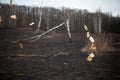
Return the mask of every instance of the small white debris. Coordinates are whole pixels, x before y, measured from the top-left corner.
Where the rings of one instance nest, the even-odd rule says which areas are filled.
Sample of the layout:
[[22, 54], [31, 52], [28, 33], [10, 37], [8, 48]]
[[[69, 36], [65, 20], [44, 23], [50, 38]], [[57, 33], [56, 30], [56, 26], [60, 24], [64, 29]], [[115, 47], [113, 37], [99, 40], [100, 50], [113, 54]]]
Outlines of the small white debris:
[[87, 57], [87, 61], [91, 62], [93, 60], [93, 56], [94, 57], [96, 56], [92, 53], [88, 55], [90, 56]]
[[64, 61], [64, 65], [67, 65], [66, 61], [65, 63]]
[[89, 38], [90, 37], [90, 33], [88, 31], [87, 33], [87, 38]]
[[31, 22], [29, 25], [31, 26], [35, 24], [35, 22]]
[[94, 57], [88, 56], [87, 59], [87, 61], [91, 62], [93, 58]]
[[96, 56], [92, 53], [88, 56], [94, 57]]
[[11, 15], [10, 18], [16, 20], [17, 19], [16, 15]]
[[90, 35], [89, 39], [91, 42], [92, 43], [96, 42], [95, 41], [93, 37], [91, 36]]
[[21, 43], [19, 43], [21, 50], [23, 48], [23, 44]]
[[85, 31], [88, 31], [88, 28], [85, 24], [84, 27]]

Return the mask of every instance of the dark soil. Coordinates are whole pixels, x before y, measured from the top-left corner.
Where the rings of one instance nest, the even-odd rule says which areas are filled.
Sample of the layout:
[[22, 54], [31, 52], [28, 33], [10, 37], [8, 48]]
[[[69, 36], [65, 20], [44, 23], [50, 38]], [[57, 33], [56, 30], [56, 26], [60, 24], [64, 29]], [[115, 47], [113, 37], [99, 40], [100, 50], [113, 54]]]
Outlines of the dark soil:
[[69, 43], [69, 41], [66, 32], [61, 32], [56, 34], [52, 34], [52, 33], [48, 35], [43, 37], [37, 41], [32, 43], [28, 41], [24, 41], [22, 42], [24, 47], [21, 49], [18, 42], [23, 40], [24, 39], [32, 36], [35, 35], [34, 30], [26, 29], [11, 29], [7, 30], [0, 30], [0, 80], [120, 80], [120, 49], [119, 51], [120, 45], [114, 45], [115, 51], [100, 53], [104, 55], [96, 55], [92, 62], [88, 62], [86, 59], [88, 55], [87, 51], [84, 53], [80, 50], [86, 45], [87, 41], [87, 38], [86, 40], [85, 34], [76, 33], [72, 33], [72, 43]]

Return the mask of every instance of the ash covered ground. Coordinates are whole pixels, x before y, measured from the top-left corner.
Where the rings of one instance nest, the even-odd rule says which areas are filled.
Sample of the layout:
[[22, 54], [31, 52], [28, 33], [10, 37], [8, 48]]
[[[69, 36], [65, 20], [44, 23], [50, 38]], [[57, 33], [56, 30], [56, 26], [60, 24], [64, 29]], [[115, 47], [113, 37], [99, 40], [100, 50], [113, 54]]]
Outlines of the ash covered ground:
[[85, 36], [85, 34], [77, 33], [72, 33], [72, 43], [69, 43], [68, 37], [66, 32], [60, 32], [56, 34], [47, 34], [49, 35], [43, 37], [37, 41], [32, 43], [27, 41], [23, 41], [23, 47], [21, 50], [19, 43], [16, 41], [21, 40], [32, 36], [35, 35], [34, 30], [28, 29], [22, 29], [16, 28], [18, 29], [12, 29], [0, 30], [0, 80], [119, 80], [120, 78], [120, 48], [119, 39], [120, 37], [116, 37], [112, 35], [110, 36], [115, 38], [114, 39], [112, 47], [115, 49], [112, 51], [108, 51], [97, 54], [96, 55], [92, 62], [88, 62], [86, 59], [89, 53], [87, 52], [82, 52], [82, 49], [88, 42]]

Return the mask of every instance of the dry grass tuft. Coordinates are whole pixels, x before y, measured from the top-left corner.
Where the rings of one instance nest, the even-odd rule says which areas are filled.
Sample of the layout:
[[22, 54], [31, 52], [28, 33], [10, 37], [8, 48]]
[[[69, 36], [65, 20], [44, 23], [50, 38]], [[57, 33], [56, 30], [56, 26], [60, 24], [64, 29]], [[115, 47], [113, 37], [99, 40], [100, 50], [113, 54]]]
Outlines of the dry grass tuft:
[[[97, 35], [93, 35], [93, 36], [95, 40], [94, 45], [95, 43], [96, 48], [96, 52], [94, 53], [100, 53], [109, 51], [113, 51], [112, 44], [112, 38], [111, 37], [106, 35], [107, 34], [99, 34]], [[88, 43], [82, 50], [82, 52], [90, 52], [90, 49], [92, 44], [89, 42]]]

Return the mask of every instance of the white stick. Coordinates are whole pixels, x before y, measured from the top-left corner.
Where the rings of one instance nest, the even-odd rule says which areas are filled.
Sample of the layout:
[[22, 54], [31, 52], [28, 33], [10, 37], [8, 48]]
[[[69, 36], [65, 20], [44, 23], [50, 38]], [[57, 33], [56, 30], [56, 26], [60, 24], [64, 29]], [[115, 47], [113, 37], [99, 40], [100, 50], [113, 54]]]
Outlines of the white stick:
[[59, 25], [52, 28], [45, 32], [40, 35], [37, 35], [30, 38], [28, 39], [36, 39], [31, 41], [32, 42], [33, 42], [37, 40], [42, 36], [43, 36], [51, 31], [53, 31], [53, 30], [58, 28], [65, 24], [65, 22], [64, 22]]
[[39, 19], [38, 28], [36, 32], [37, 33], [38, 33], [41, 26], [41, 20], [42, 12], [42, 8], [43, 0], [41, 2], [40, 12], [40, 16]]
[[67, 18], [67, 27], [68, 35], [71, 43], [71, 32], [70, 31], [69, 20]]
[[10, 4], [12, 7], [12, 4], [13, 0], [10, 0]]

